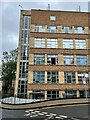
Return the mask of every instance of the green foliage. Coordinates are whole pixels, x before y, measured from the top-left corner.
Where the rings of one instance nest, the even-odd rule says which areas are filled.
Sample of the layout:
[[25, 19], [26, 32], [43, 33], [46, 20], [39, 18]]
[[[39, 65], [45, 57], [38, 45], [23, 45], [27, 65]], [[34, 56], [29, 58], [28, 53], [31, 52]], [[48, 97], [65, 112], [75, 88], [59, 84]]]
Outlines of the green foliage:
[[16, 64], [17, 54], [17, 50], [16, 49], [9, 52], [3, 52], [2, 68], [1, 75], [3, 83], [3, 85], [4, 85], [2, 89], [4, 93], [8, 93], [8, 92], [12, 87], [12, 80], [15, 80], [16, 70]]

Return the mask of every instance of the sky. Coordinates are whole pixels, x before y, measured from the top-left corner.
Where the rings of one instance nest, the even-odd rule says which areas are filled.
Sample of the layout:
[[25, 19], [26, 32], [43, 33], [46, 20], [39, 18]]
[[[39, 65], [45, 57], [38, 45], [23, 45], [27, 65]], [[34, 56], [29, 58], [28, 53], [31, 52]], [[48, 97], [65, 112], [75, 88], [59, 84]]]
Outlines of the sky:
[[27, 10], [34, 9], [42, 9], [47, 10], [48, 6], [49, 3], [50, 5], [50, 9], [52, 10], [56, 10], [73, 11], [78, 11], [79, 9], [79, 4], [82, 12], [88, 11], [88, 4], [89, 0], [46, 0], [44, 1], [46, 2], [41, 2], [45, 0], [2, 0], [1, 0], [0, 7], [0, 16], [1, 14], [0, 23], [1, 28], [0, 31], [0, 56], [3, 51], [9, 51], [18, 47], [19, 30], [19, 26], [20, 12], [21, 8], [19, 7], [19, 3], [23, 8], [23, 9]]

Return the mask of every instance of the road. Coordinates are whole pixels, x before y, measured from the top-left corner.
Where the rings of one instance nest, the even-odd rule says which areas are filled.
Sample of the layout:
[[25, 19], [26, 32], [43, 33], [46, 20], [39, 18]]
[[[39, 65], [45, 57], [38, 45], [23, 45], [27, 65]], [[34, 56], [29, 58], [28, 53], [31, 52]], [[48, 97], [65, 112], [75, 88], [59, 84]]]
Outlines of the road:
[[[51, 108], [45, 108], [41, 109], [29, 110], [31, 109], [25, 110], [9, 110], [3, 109], [2, 112], [2, 118], [20, 118], [24, 118], [24, 119], [25, 120], [25, 118], [30, 118], [28, 119], [30, 120], [40, 120], [40, 118], [42, 118], [41, 120], [53, 120], [51, 119], [56, 120], [63, 120], [61, 119], [66, 120], [66, 119], [69, 120], [89, 120], [90, 118], [90, 112], [89, 114], [90, 109], [90, 105], [83, 104], [79, 105], [81, 104], [77, 105], [65, 106], [60, 107], [62, 106], [58, 106]], [[1, 119], [3, 120], [5, 119]], [[35, 119], [32, 119], [33, 118]]]

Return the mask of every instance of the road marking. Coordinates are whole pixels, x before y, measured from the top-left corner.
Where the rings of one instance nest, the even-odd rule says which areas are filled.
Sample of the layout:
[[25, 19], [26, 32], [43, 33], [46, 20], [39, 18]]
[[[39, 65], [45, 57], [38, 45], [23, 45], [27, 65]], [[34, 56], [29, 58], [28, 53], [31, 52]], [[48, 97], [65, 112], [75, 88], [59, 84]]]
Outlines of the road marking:
[[44, 114], [49, 114], [46, 112], [41, 112]]
[[60, 119], [62, 117], [57, 117], [59, 116], [55, 117], [55, 118]]
[[25, 111], [27, 113], [30, 111]]
[[34, 111], [38, 113], [39, 112], [41, 111]]
[[48, 115], [45, 116], [52, 116], [48, 114]]
[[41, 116], [45, 114], [42, 113], [38, 113], [38, 115], [42, 115]]
[[31, 112], [31, 114], [36, 114], [36, 112]]
[[54, 118], [53, 116], [50, 116], [47, 118], [43, 120], [48, 120]]
[[29, 116], [31, 114], [29, 113], [27, 114], [23, 115], [25, 116]]
[[37, 117], [39, 115], [32, 115], [29, 117]]
[[33, 110], [29, 110], [29, 112], [35, 111]]
[[67, 118], [67, 116], [61, 115], [59, 115], [60, 117]]
[[50, 113], [51, 115], [56, 116], [57, 114]]
[[70, 118], [73, 120], [79, 120], [81, 119], [74, 118]]
[[44, 116], [48, 118], [44, 119], [44, 120], [48, 120], [52, 118], [52, 119], [56, 118], [57, 119], [62, 119], [60, 120], [67, 119], [68, 118], [68, 120], [79, 120], [81, 119], [73, 118], [73, 117], [69, 119], [68, 117], [68, 116], [64, 115], [61, 115], [57, 116], [57, 114], [44, 112], [36, 110], [37, 111], [33, 110], [26, 110], [25, 112], [26, 114], [24, 116], [36, 117], [40, 115], [40, 116]]

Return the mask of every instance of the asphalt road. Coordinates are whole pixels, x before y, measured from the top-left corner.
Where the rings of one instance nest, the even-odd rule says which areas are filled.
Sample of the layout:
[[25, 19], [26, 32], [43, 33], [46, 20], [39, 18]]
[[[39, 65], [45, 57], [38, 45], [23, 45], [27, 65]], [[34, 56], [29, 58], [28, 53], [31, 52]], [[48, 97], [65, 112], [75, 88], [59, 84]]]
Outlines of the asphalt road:
[[[88, 105], [82, 104], [84, 105], [69, 106], [61, 106], [63, 107], [58, 106], [51, 108], [46, 108], [33, 110], [27, 109], [29, 110], [10, 110], [2, 109], [2, 117], [3, 119], [1, 120], [4, 120], [4, 118], [7, 118], [6, 120], [8, 120], [8, 118], [20, 118], [24, 118], [24, 119], [25, 120], [25, 118], [30, 118], [28, 119], [31, 120], [40, 120], [40, 118], [42, 118], [41, 120], [53, 120], [51, 119], [56, 120], [63, 120], [61, 119], [66, 120], [90, 120], [90, 112], [89, 114], [90, 110], [90, 105]], [[33, 118], [35, 119], [32, 119]]]

